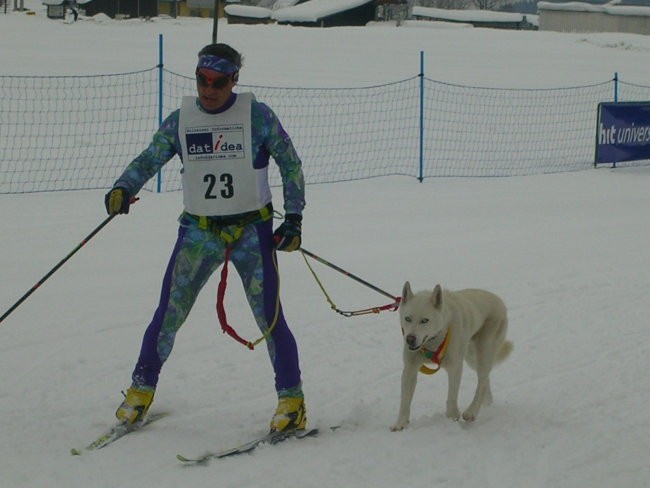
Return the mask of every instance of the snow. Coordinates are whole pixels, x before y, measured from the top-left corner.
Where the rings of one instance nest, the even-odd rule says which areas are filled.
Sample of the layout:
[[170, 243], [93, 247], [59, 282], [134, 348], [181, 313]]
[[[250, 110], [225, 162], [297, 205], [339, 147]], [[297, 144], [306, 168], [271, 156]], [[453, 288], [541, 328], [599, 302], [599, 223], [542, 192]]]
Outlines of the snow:
[[[129, 215], [115, 218], [0, 325], [0, 474], [3, 488], [109, 488], [215, 486], [232, 488], [415, 487], [467, 487], [640, 488], [650, 480], [649, 384], [650, 232], [648, 222], [650, 168], [604, 169], [532, 177], [417, 180], [395, 177], [308, 187], [303, 247], [391, 293], [399, 294], [405, 279], [416, 289], [485, 287], [501, 295], [509, 307], [513, 355], [491, 374], [495, 403], [483, 409], [474, 424], [454, 423], [445, 418], [446, 374], [420, 378], [409, 428], [399, 434], [388, 431], [398, 412], [402, 338], [395, 312], [347, 319], [332, 312], [298, 253], [279, 255], [284, 309], [299, 344], [310, 424], [342, 426], [337, 432], [257, 450], [254, 454], [211, 463], [207, 468], [183, 468], [174, 456], [233, 446], [265, 430], [276, 403], [266, 350], [249, 351], [219, 331], [214, 308], [218, 275], [212, 276], [198, 300], [163, 371], [152, 410], [170, 415], [103, 451], [73, 458], [69, 448], [82, 446], [111, 424], [138, 353], [142, 335], [157, 303], [160, 281], [175, 238], [182, 195], [143, 193]], [[420, 50], [425, 50], [427, 77], [460, 84], [525, 88], [572, 86], [610, 79], [615, 71], [626, 81], [648, 84], [650, 37], [628, 34], [573, 34], [465, 29], [382, 27], [318, 29], [275, 26], [238, 26], [219, 23], [219, 39], [240, 49], [246, 58], [241, 83], [294, 86], [361, 86], [392, 81], [417, 73]], [[45, 18], [44, 6], [26, 1], [37, 15], [0, 15], [4, 49], [0, 50], [0, 73], [18, 75], [67, 75], [127, 72], [157, 64], [158, 33], [165, 34], [165, 66], [178, 73], [192, 73], [198, 49], [211, 40], [211, 19], [167, 19], [95, 22], [88, 18], [71, 25]], [[105, 219], [102, 190], [0, 196], [0, 271], [0, 313], [4, 312]], [[335, 304], [344, 309], [383, 305], [387, 299], [326, 267], [314, 266]], [[225, 306], [231, 323], [246, 339], [258, 336], [235, 272], [231, 273]], [[461, 387], [461, 408], [469, 403], [476, 380], [467, 369]]]
[[620, 6], [607, 4], [603, 5], [597, 5], [580, 2], [574, 2], [558, 3], [542, 1], [537, 4], [539, 10], [575, 11], [580, 12], [598, 12], [624, 16], [636, 16], [645, 17], [650, 16], [650, 7], [640, 6]]
[[254, 6], [245, 5], [231, 4], [232, 5], [227, 5], [224, 9], [226, 13], [233, 16], [237, 16], [255, 18], [262, 19], [271, 17], [272, 10], [267, 8]]
[[358, 7], [367, 3], [373, 0], [309, 0], [309, 1], [289, 7], [275, 10], [271, 17], [279, 22], [315, 22], [325, 17], [347, 10]]
[[274, 3], [272, 8], [267, 8], [254, 6], [230, 4], [225, 7], [225, 11], [230, 15], [254, 18], [266, 18], [270, 17], [279, 22], [315, 22], [325, 17], [366, 4], [372, 0], [312, 0], [299, 4], [292, 0], [280, 0]]
[[[446, 29], [465, 29], [467, 28], [472, 29], [473, 25], [469, 23], [460, 22], [456, 21], [452, 22], [445, 21], [429, 20], [405, 20], [401, 21], [401, 25], [406, 27], [413, 28], [425, 28]], [[387, 21], [389, 22], [398, 23], [395, 21]]]
[[293, 6], [297, 4], [299, 0], [278, 0], [273, 3], [273, 7], [272, 7], [274, 10]]
[[533, 15], [526, 15], [519, 13], [499, 12], [484, 10], [454, 10], [428, 7], [414, 6], [411, 13], [415, 16], [426, 17], [464, 22], [474, 21], [499, 22], [520, 22], [529, 17], [537, 17]]

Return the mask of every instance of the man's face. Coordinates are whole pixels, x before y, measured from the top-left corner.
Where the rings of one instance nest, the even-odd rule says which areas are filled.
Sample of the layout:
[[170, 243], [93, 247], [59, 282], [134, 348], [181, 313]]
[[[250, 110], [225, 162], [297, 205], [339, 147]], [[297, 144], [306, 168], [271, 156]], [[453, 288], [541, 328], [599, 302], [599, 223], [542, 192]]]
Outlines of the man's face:
[[200, 102], [203, 108], [208, 111], [213, 111], [218, 109], [224, 105], [229, 98], [236, 83], [235, 82], [232, 75], [226, 75], [220, 72], [211, 70], [204, 68], [200, 68], [196, 70], [197, 88]]

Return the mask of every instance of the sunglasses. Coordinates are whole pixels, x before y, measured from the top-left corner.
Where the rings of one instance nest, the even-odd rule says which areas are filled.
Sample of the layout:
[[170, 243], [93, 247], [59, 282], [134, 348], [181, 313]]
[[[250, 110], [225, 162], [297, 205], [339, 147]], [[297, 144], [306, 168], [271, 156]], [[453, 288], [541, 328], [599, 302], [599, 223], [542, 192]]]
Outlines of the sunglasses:
[[219, 77], [209, 76], [197, 70], [196, 73], [196, 78], [199, 85], [206, 88], [210, 87], [214, 89], [220, 89], [225, 87], [231, 80], [231, 76], [224, 75]]

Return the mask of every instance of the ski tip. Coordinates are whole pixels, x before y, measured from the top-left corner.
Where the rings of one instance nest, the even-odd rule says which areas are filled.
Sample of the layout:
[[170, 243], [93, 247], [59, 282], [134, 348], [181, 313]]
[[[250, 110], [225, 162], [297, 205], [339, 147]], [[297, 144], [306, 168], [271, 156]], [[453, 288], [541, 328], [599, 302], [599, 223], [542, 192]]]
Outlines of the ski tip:
[[299, 438], [314, 436], [317, 436], [320, 432], [319, 427], [315, 427], [313, 428], [302, 429], [295, 431], [295, 436]]
[[74, 456], [80, 456], [82, 453], [80, 449], [72, 448], [70, 451], [71, 455]]
[[168, 416], [170, 412], [153, 412], [155, 413], [151, 413], [145, 418], [144, 423], [150, 423]]

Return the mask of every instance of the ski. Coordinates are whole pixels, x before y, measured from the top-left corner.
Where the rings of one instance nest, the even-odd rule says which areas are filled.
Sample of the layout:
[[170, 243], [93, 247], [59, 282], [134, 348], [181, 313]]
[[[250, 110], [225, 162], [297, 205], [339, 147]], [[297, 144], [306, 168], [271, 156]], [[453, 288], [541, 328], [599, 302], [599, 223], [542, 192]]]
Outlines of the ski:
[[236, 447], [216, 452], [209, 452], [197, 457], [191, 458], [186, 457], [180, 454], [176, 455], [178, 460], [188, 465], [203, 464], [212, 459], [220, 459], [228, 457], [251, 452], [259, 446], [263, 444], [274, 445], [289, 439], [300, 439], [317, 436], [319, 432], [318, 428], [312, 428], [310, 429], [302, 429], [283, 432], [277, 432], [269, 433], [244, 443]]
[[71, 448], [71, 455], [77, 456], [87, 452], [89, 452], [104, 448], [109, 445], [128, 434], [139, 430], [151, 423], [165, 416], [165, 413], [155, 413], [148, 416], [142, 421], [136, 424], [120, 423], [116, 424], [101, 435], [92, 442], [86, 446], [81, 448]]

